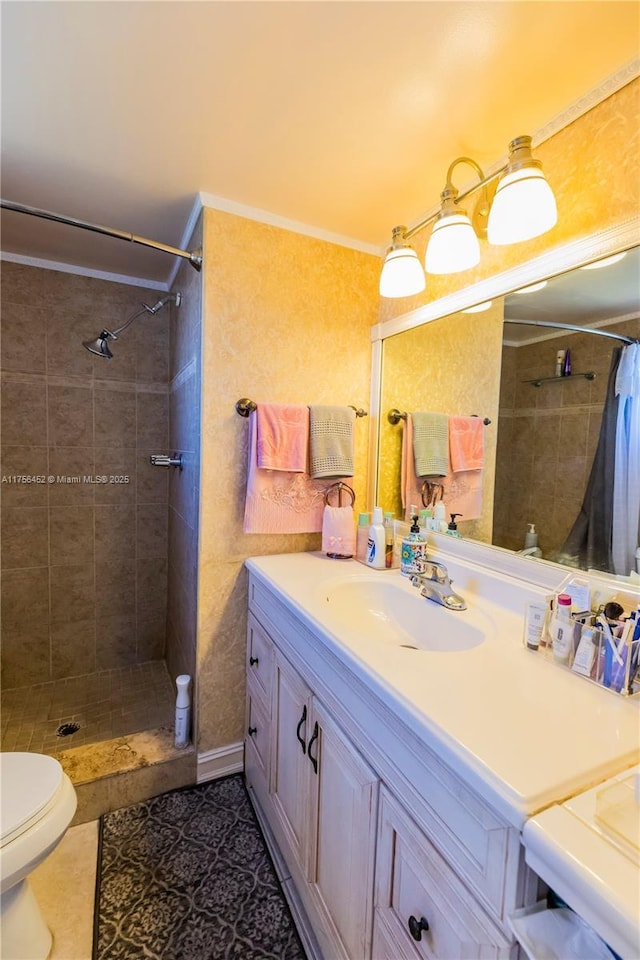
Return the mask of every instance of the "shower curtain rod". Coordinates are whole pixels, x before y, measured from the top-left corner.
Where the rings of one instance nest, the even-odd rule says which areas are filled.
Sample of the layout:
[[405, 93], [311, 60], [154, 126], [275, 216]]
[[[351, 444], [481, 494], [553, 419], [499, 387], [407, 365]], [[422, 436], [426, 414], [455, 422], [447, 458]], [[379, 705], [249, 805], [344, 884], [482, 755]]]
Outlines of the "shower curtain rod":
[[0, 199], [0, 207], [16, 212], [38, 217], [60, 223], [73, 226], [93, 232], [142, 245], [166, 253], [187, 259], [196, 270], [201, 271], [203, 259], [200, 250], [190, 252], [177, 248], [127, 232], [104, 226], [80, 220], [7, 200]]
[[639, 343], [640, 341], [622, 335], [584, 326], [557, 322], [514, 319], [508, 319], [504, 318], [504, 323], [521, 325], [545, 327], [557, 329], [563, 329], [591, 334], [621, 341], [627, 344]]

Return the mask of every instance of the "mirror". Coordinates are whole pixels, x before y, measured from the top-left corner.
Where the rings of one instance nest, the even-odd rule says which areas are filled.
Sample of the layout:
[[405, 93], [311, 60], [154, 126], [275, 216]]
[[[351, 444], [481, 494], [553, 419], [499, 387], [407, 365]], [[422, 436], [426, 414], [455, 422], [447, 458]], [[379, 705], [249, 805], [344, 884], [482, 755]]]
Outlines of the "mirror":
[[[562, 562], [561, 549], [580, 509], [599, 434], [612, 351], [624, 342], [591, 333], [508, 322], [513, 320], [571, 324], [640, 339], [640, 248], [633, 248], [620, 260], [598, 269], [576, 268], [550, 279], [542, 290], [513, 292], [494, 298], [489, 309], [482, 313], [457, 312], [382, 338], [377, 502], [396, 516], [405, 516], [401, 505], [400, 470], [403, 425], [391, 425], [386, 417], [391, 408], [486, 416], [493, 422], [486, 427], [481, 518], [474, 520], [459, 519], [458, 526], [462, 536], [521, 552], [529, 524], [534, 524], [543, 558]], [[570, 350], [571, 375], [555, 378], [557, 350]]]

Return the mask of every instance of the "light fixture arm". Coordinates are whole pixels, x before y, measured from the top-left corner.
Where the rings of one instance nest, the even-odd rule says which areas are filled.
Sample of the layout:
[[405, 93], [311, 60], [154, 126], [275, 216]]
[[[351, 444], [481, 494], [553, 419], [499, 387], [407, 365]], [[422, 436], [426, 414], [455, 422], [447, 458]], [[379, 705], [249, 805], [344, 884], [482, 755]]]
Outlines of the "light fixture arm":
[[[450, 166], [447, 175], [447, 183], [445, 190], [449, 187], [453, 189], [456, 193], [455, 200], [456, 205], [460, 203], [470, 195], [480, 189], [484, 188], [490, 183], [501, 176], [507, 169], [508, 165], [507, 163], [491, 174], [485, 176], [480, 167], [470, 158], [462, 157], [456, 159]], [[472, 185], [462, 193], [458, 193], [451, 181], [451, 176], [453, 169], [458, 163], [464, 161], [472, 165], [479, 174], [481, 178], [478, 183]], [[403, 233], [403, 239], [408, 240], [438, 218], [441, 212], [439, 209], [437, 212], [428, 216]]]

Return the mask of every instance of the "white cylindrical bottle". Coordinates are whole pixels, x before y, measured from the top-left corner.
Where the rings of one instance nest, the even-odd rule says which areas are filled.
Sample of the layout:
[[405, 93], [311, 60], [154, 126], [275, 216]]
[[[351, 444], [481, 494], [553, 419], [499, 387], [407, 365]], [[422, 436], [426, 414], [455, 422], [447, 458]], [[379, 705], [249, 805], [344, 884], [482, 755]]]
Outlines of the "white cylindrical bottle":
[[190, 725], [190, 698], [189, 687], [191, 679], [189, 675], [179, 675], [176, 679], [177, 694], [175, 716], [175, 746], [179, 748], [186, 747], [189, 743]]
[[369, 529], [366, 563], [370, 566], [377, 569], [385, 569], [385, 529], [383, 523], [383, 513], [381, 507], [375, 506], [373, 513], [373, 521]]
[[556, 597], [550, 631], [553, 655], [557, 662], [568, 664], [573, 653], [573, 646], [574, 626], [571, 620], [571, 596], [561, 593]]

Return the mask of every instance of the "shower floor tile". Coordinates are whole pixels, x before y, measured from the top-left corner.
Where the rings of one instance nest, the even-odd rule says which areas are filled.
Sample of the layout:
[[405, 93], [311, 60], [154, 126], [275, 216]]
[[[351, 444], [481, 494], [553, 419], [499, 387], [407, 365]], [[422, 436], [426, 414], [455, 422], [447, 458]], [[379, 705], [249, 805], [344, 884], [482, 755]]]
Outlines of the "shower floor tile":
[[[80, 677], [42, 683], [28, 687], [14, 688], [2, 692], [2, 751], [27, 751], [54, 755], [70, 748], [161, 727], [173, 727], [175, 692], [164, 661], [151, 662], [105, 671]], [[57, 737], [57, 729], [62, 723], [79, 724], [79, 730], [67, 736]]]

